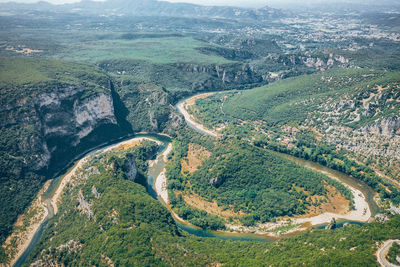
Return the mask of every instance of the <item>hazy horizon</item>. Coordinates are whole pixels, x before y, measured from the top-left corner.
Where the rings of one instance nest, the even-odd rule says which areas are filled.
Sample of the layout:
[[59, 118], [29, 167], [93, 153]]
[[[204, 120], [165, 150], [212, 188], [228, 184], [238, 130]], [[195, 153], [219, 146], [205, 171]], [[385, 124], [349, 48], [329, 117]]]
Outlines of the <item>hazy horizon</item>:
[[[393, 0], [385, 0], [381, 1], [373, 0], [363, 0], [365, 1], [357, 0], [305, 0], [301, 2], [294, 0], [251, 0], [247, 1], [241, 0], [161, 0], [164, 1], [176, 3], [191, 3], [195, 4], [213, 6], [218, 5], [233, 6], [255, 8], [266, 6], [277, 6], [282, 7], [286, 5], [307, 5], [327, 3], [331, 4], [338, 3], [362, 3], [366, 4], [371, 3], [397, 3]], [[63, 4], [80, 2], [80, 0], [44, 0], [47, 2], [54, 4]], [[39, 0], [0, 0], [0, 3], [12, 2], [23, 3], [32, 3], [39, 2]], [[94, 1], [104, 1], [102, 0], [91, 0]]]

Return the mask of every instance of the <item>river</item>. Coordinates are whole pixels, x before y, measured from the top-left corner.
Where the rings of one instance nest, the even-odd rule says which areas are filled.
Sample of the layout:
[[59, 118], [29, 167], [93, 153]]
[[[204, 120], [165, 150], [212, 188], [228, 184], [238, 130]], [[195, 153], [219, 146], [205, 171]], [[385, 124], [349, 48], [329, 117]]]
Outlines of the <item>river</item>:
[[[374, 200], [375, 192], [363, 182], [338, 171], [336, 171], [320, 164], [285, 154], [279, 153], [282, 156], [304, 167], [314, 170], [342, 183], [353, 193], [355, 209], [345, 215], [341, 215], [327, 212], [310, 218], [295, 219], [295, 223], [305, 223], [309, 222], [313, 226], [317, 225], [320, 227], [325, 225], [333, 218], [339, 219], [338, 227], [342, 225], [346, 222], [356, 224], [360, 224], [369, 220], [369, 218], [379, 212], [379, 208]], [[206, 128], [200, 123], [195, 120], [186, 110], [187, 106], [194, 104], [196, 99], [207, 97], [215, 92], [210, 93], [202, 93], [180, 101], [176, 106], [177, 109], [184, 117], [188, 126], [194, 129], [200, 133], [216, 137], [220, 135], [218, 133]]]
[[[162, 143], [155, 156], [154, 163], [149, 167], [148, 171], [146, 188], [148, 193], [154, 198], [159, 200], [165, 205], [163, 201], [158, 198], [154, 185], [156, 179], [165, 167], [166, 162], [161, 155], [166, 149], [171, 140], [168, 136], [156, 134], [137, 134], [105, 144], [103, 144], [91, 150], [84, 155], [80, 155], [81, 160], [97, 152], [106, 150], [113, 146], [117, 146], [126, 141], [142, 137], [152, 139]], [[284, 157], [296, 163], [305, 167], [314, 169], [316, 171], [333, 176], [338, 180], [355, 188], [362, 192], [366, 197], [372, 215], [376, 214], [379, 210], [374, 200], [375, 192], [364, 183], [356, 179], [342, 173], [316, 163], [284, 154], [279, 153]], [[54, 214], [53, 206], [49, 201], [59, 186], [63, 179], [70, 171], [77, 166], [72, 163], [63, 170], [67, 174], [54, 179], [46, 192], [42, 196], [49, 212], [48, 214], [35, 233], [27, 248], [19, 258], [14, 265], [19, 267], [23, 265], [30, 254], [38, 243], [49, 220]], [[191, 234], [201, 237], [214, 237], [226, 240], [257, 241], [263, 241], [267, 242], [275, 240], [269, 236], [246, 233], [234, 233], [203, 230], [192, 225], [181, 222], [174, 217], [176, 223], [179, 228]], [[185, 100], [177, 103], [177, 108], [184, 116], [189, 127], [194, 129], [203, 134], [207, 134], [213, 136], [218, 136], [216, 134], [190, 119], [190, 116], [182, 108]], [[356, 221], [341, 220], [338, 225], [342, 225], [345, 222], [360, 224]]]
[[[168, 136], [157, 134], [136, 134], [105, 143], [98, 146], [77, 157], [72, 161], [61, 171], [58, 173], [64, 172], [65, 174], [59, 176], [52, 180], [47, 190], [42, 195], [42, 203], [47, 211], [47, 214], [38, 227], [33, 234], [31, 240], [28, 240], [29, 244], [18, 258], [13, 265], [18, 267], [23, 265], [26, 261], [30, 254], [38, 243], [48, 222], [54, 215], [58, 209], [56, 205], [57, 199], [57, 193], [59, 196], [62, 192], [63, 188], [68, 181], [67, 177], [73, 176], [73, 172], [80, 167], [81, 164], [90, 156], [95, 153], [108, 150], [121, 144], [127, 142], [140, 138], [145, 138], [157, 141], [162, 145], [157, 153], [158, 155], [171, 140]], [[147, 191], [154, 196], [155, 192], [153, 186], [147, 186]]]

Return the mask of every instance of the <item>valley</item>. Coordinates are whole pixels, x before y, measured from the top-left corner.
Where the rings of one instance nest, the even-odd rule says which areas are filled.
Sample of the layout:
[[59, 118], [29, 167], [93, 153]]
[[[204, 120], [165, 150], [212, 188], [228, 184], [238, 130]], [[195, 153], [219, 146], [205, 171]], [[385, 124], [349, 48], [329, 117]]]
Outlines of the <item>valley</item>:
[[55, 5], [48, 3], [0, 3], [0, 266], [13, 266], [326, 266], [375, 266], [385, 261], [397, 263], [398, 247], [393, 240], [399, 239], [400, 209], [400, 92], [399, 3], [340, 3], [333, 5], [278, 9], [273, 7], [247, 8], [228, 6], [206, 6], [150, 0], [107, 0]]
[[[104, 204], [99, 206], [96, 202], [109, 199], [107, 196], [109, 190], [126, 198], [132, 194], [132, 189], [129, 189], [129, 193], [115, 192], [114, 189], [127, 190], [122, 188], [134, 186], [138, 189], [142, 188], [135, 183], [125, 180], [127, 176], [117, 170], [122, 167], [127, 165], [119, 160], [126, 158], [122, 156], [128, 153], [132, 153], [136, 155], [136, 167], [141, 168], [146, 167], [138, 160], [149, 158], [150, 154], [145, 155], [137, 154], [137, 152], [143, 153], [147, 151], [155, 153], [154, 149], [149, 150], [145, 147], [151, 145], [142, 138], [134, 138], [93, 152], [88, 156], [83, 159], [87, 162], [81, 169], [74, 168], [69, 174], [72, 174], [76, 170], [70, 181], [70, 184], [66, 187], [67, 191], [62, 193], [60, 198], [61, 212], [57, 214], [51, 219], [49, 223], [53, 229], [45, 230], [44, 235], [45, 243], [37, 246], [47, 247], [46, 243], [51, 242], [56, 246], [56, 250], [46, 252], [39, 248], [35, 248], [34, 254], [42, 251], [41, 255], [36, 256], [36, 264], [56, 264], [58, 255], [64, 255], [64, 264], [72, 264], [83, 261], [87, 252], [92, 251], [91, 247], [98, 245], [98, 238], [105, 235], [111, 238], [112, 242], [121, 242], [121, 235], [116, 236], [113, 234], [116, 230], [128, 233], [134, 229], [138, 233], [142, 233], [142, 239], [147, 223], [140, 222], [145, 218], [139, 209], [135, 211], [135, 226], [131, 228], [130, 216], [121, 218], [123, 209], [130, 207], [124, 204], [116, 210], [114, 209], [118, 206], [114, 206], [112, 214], [108, 213], [106, 217], [100, 220], [98, 209], [104, 209]], [[237, 253], [245, 241], [235, 241], [235, 243], [224, 243], [227, 241], [217, 241], [209, 238], [195, 239], [188, 235], [173, 229], [175, 225], [171, 218], [166, 220], [160, 224], [159, 217], [160, 212], [165, 209], [162, 213], [168, 218], [169, 212], [165, 208], [157, 211], [157, 215], [151, 218], [148, 218], [150, 211], [160, 205], [154, 205], [159, 202], [149, 199], [142, 203], [153, 203], [154, 206], [146, 206], [146, 221], [151, 224], [155, 223], [159, 226], [146, 233], [153, 236], [151, 239], [153, 244], [164, 244], [156, 250], [147, 250], [152, 251], [147, 257], [148, 264], [156, 264], [159, 260], [157, 255], [162, 255], [167, 250], [169, 255], [181, 255], [177, 250], [175, 253], [174, 243], [179, 248], [185, 249], [186, 253], [184, 258], [180, 258], [180, 261], [196, 262], [196, 264], [204, 263], [210, 260], [210, 256], [214, 257], [207, 252], [207, 249], [203, 251], [196, 244], [203, 243], [206, 248], [216, 245], [215, 250], [223, 250], [225, 254], [232, 249]], [[121, 251], [118, 255], [122, 257], [118, 259], [113, 256], [110, 258], [108, 253], [98, 257], [100, 265], [108, 261], [117, 264], [134, 264], [131, 260], [125, 261], [124, 253], [131, 253]], [[81, 231], [79, 224], [86, 229], [87, 234], [79, 238], [83, 241], [68, 240], [72, 233], [66, 233], [60, 229], [69, 224], [73, 222], [74, 227], [67, 231]], [[248, 243], [249, 249], [255, 252], [264, 247], [263, 250], [274, 251], [273, 243], [267, 243], [256, 241], [252, 243]], [[335, 231], [337, 235], [342, 236], [340, 239], [345, 244], [347, 239], [346, 235], [354, 235], [353, 230], [357, 230], [361, 226], [352, 226], [341, 229]], [[74, 198], [68, 192], [74, 192], [73, 194], [82, 194], [80, 205], [84, 203], [88, 203], [86, 207], [73, 205], [69, 206], [65, 205], [70, 201], [75, 202]], [[123, 176], [118, 179], [116, 175], [108, 183], [103, 180], [99, 180], [99, 176], [104, 175], [107, 170]], [[165, 147], [161, 150], [158, 150], [160, 154], [157, 158], [163, 160], [169, 153], [171, 147]], [[368, 226], [370, 227], [393, 227], [388, 223], [384, 224], [374, 223]], [[96, 235], [91, 235], [92, 227], [100, 227], [100, 232]], [[289, 249], [292, 238], [289, 238], [281, 243]], [[276, 255], [276, 251], [266, 258], [260, 260], [270, 262], [274, 260], [272, 255]], [[113, 228], [104, 228], [107, 220], [111, 220]], [[218, 256], [214, 260], [225, 262], [228, 258]], [[148, 193], [142, 189], [136, 193], [145, 197]], [[114, 167], [102, 169], [106, 161]], [[318, 243], [318, 238], [315, 240], [299, 236], [305, 240]], [[113, 184], [122, 182], [125, 186], [119, 187]], [[173, 258], [168, 259], [165, 253], [164, 260], [171, 260], [171, 265], [174, 261]], [[149, 162], [149, 169], [157, 164]], [[134, 203], [138, 204], [138, 198], [134, 196]], [[165, 228], [164, 223], [169, 224], [171, 228]], [[242, 261], [246, 262], [246, 257], [240, 256]], [[137, 248], [142, 246], [146, 243], [137, 244]], [[91, 212], [97, 215], [91, 219]], [[239, 258], [232, 258], [232, 264]], [[104, 248], [98, 252], [106, 253]], [[331, 232], [329, 238], [335, 238]], [[150, 140], [153, 144], [154, 139], [150, 136]], [[64, 214], [71, 214], [67, 219]], [[321, 234], [327, 230], [319, 230]], [[129, 240], [137, 240], [129, 236]], [[300, 249], [296, 246], [292, 248], [297, 250]], [[82, 219], [86, 222], [82, 226]], [[114, 250], [110, 247], [109, 253]], [[143, 263], [143, 258], [140, 258], [140, 262]], [[348, 244], [343, 247], [348, 249]], [[153, 253], [157, 253], [153, 259]], [[91, 253], [90, 258], [94, 259]], [[54, 223], [55, 219], [59, 223]], [[377, 228], [373, 229], [377, 233]], [[67, 242], [64, 246], [62, 242]], [[79, 250], [79, 254], [74, 253]], [[107, 208], [103, 211], [107, 212]], [[292, 241], [296, 242], [296, 238]], [[131, 249], [134, 247], [127, 247]]]
[[[353, 210], [348, 210], [347, 206], [339, 213], [325, 212], [312, 217], [306, 217], [302, 216], [296, 219], [290, 218], [288, 222], [284, 220], [271, 223], [263, 224], [259, 224], [255, 227], [248, 227], [233, 225], [229, 225], [231, 231], [234, 230], [241, 232], [255, 232], [260, 234], [273, 233], [274, 229], [282, 227], [282, 225], [296, 225], [290, 230], [295, 231], [299, 229], [305, 229], [303, 225], [308, 225], [313, 226], [321, 224], [327, 224], [333, 219], [343, 219], [366, 222], [371, 218], [371, 214], [370, 205], [373, 205], [377, 211], [376, 203], [368, 203], [364, 194], [347, 183], [341, 179], [344, 175], [336, 172], [327, 168], [324, 168], [319, 165], [286, 155], [282, 156], [301, 165], [314, 170], [320, 172], [329, 177], [344, 184], [350, 191]], [[186, 111], [195, 104], [197, 99], [203, 99], [212, 95], [212, 92], [195, 96], [184, 101], [177, 105], [178, 110], [183, 114], [189, 126], [193, 127], [201, 133], [216, 137], [221, 136], [213, 131], [207, 129], [202, 125], [195, 121], [197, 120]], [[197, 203], [205, 202], [200, 209], [209, 212], [213, 212], [217, 210], [214, 203], [203, 200], [192, 202], [184, 197], [184, 201], [187, 205], [199, 207]], [[189, 157], [189, 165], [186, 169], [195, 168], [188, 173], [192, 174], [197, 171], [202, 164], [201, 159], [200, 162], [193, 160], [191, 161]], [[370, 189], [368, 193], [372, 191], [365, 183], [362, 187]], [[206, 158], [210, 157], [211, 153], [207, 152]], [[179, 191], [169, 191], [175, 195]], [[185, 172], [185, 166], [182, 165], [182, 172]], [[251, 172], [249, 168], [246, 168], [246, 172]], [[238, 215], [231, 211], [232, 216]], [[248, 160], [254, 164], [255, 160]], [[198, 146], [197, 151], [202, 150]], [[222, 216], [226, 219], [230, 216]], [[267, 229], [267, 232], [263, 231], [262, 229]], [[204, 155], [205, 151], [200, 154]], [[191, 154], [189, 150], [188, 155]], [[337, 198], [338, 196], [333, 197]]]

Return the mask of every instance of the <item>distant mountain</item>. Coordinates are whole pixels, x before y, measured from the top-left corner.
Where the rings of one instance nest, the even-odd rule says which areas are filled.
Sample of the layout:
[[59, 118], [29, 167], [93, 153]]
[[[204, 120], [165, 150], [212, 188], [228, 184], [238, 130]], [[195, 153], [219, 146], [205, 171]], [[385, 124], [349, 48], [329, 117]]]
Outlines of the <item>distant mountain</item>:
[[314, 12], [318, 11], [327, 12], [357, 12], [362, 13], [374, 11], [383, 12], [394, 11], [398, 12], [400, 9], [400, 1], [396, 0], [305, 0], [301, 1], [295, 0], [288, 0], [284, 1], [280, 0], [270, 0], [269, 5], [275, 8], [282, 8], [286, 10], [294, 10], [298, 12]]
[[48, 11], [82, 13], [93, 15], [120, 16], [153, 16], [176, 17], [205, 18], [240, 19], [249, 20], [256, 20], [261, 21], [281, 17], [285, 14], [280, 10], [267, 7], [257, 9], [225, 6], [206, 6], [184, 3], [173, 3], [154, 0], [110, 0], [103, 2], [97, 2], [88, 0], [84, 0], [78, 3], [59, 5], [53, 5], [46, 2], [40, 2], [32, 4], [8, 3], [0, 4], [0, 10], [27, 10]]

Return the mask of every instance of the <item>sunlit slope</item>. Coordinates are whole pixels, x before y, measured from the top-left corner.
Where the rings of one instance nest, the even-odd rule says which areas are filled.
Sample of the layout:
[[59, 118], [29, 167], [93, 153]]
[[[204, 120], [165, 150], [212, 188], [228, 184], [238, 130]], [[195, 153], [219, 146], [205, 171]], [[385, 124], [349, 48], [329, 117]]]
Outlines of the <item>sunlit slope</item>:
[[[138, 146], [125, 151], [112, 152], [95, 156], [81, 169], [81, 174], [74, 178], [74, 183], [64, 193], [59, 203], [60, 207], [59, 213], [50, 220], [40, 242], [28, 259], [28, 264], [77, 266], [89, 264], [99, 266], [113, 265], [118, 266], [212, 266], [216, 265], [237, 266], [263, 266], [267, 264], [273, 266], [298, 266], [302, 265], [313, 266], [335, 265], [344, 266], [352, 265], [372, 266], [376, 264], [375, 252], [380, 241], [400, 236], [399, 228], [400, 220], [398, 216], [384, 224], [376, 222], [362, 226], [355, 225], [335, 230], [315, 230], [273, 242], [227, 241], [219, 239], [195, 237], [178, 229], [168, 211], [160, 202], [151, 198], [142, 186], [125, 178], [121, 169], [124, 165], [126, 153], [133, 154], [140, 174], [147, 170], [145, 160], [155, 150], [151, 144], [144, 146]], [[89, 217], [89, 209], [94, 216]]]
[[[372, 121], [385, 117], [398, 114], [400, 103], [396, 101], [389, 103], [384, 102], [385, 98], [378, 99], [375, 105], [379, 108], [379, 112], [363, 112], [367, 108], [363, 101], [368, 99], [372, 94], [377, 95], [380, 88], [384, 88], [390, 97], [399, 98], [399, 91], [396, 86], [400, 81], [400, 73], [358, 69], [350, 69], [348, 70], [336, 70], [284, 80], [270, 85], [243, 92], [229, 99], [224, 105], [223, 109], [226, 114], [241, 120], [262, 120], [271, 125], [284, 124], [291, 122], [303, 122], [307, 119], [324, 122], [330, 119], [337, 119], [337, 122], [351, 126], [362, 126]], [[348, 107], [341, 107], [338, 103], [343, 100], [349, 102]], [[311, 116], [313, 112], [318, 112], [318, 116]], [[324, 109], [332, 113], [321, 113]], [[339, 114], [333, 114], [336, 108]], [[361, 118], [356, 119], [359, 113]]]
[[132, 60], [143, 61], [155, 64], [189, 63], [206, 64], [225, 64], [234, 62], [217, 55], [207, 55], [200, 52], [199, 47], [209, 47], [207, 43], [188, 37], [175, 37], [153, 38], [139, 38], [131, 37], [127, 34], [120, 39], [104, 40], [96, 40], [80, 43], [74, 43], [65, 51], [55, 56], [60, 59], [73, 60], [94, 63], [111, 60]]

